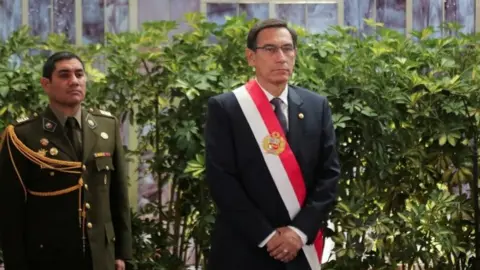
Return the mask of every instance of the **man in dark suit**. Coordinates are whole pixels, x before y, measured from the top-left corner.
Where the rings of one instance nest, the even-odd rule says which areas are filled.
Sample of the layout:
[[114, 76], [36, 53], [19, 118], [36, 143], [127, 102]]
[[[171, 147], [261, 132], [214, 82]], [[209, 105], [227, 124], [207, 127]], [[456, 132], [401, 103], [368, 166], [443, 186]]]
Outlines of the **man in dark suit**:
[[44, 65], [41, 84], [49, 98], [49, 105], [44, 112], [18, 120], [14, 125], [9, 125], [3, 134], [0, 151], [0, 234], [6, 270], [54, 269], [85, 270], [124, 270], [126, 261], [131, 259], [132, 251], [131, 222], [123, 148], [119, 132], [119, 121], [107, 111], [82, 108], [81, 103], [86, 95], [86, 77], [83, 63], [79, 57], [69, 52], [59, 52], [51, 56]]
[[259, 23], [249, 31], [246, 54], [249, 65], [255, 68], [256, 78], [231, 92], [209, 98], [206, 131], [206, 176], [212, 196], [218, 210], [212, 238], [208, 270], [241, 270], [320, 269], [323, 240], [322, 231], [335, 202], [337, 184], [340, 174], [340, 167], [336, 149], [336, 142], [330, 109], [326, 98], [308, 90], [288, 84], [295, 63], [297, 34], [281, 20], [269, 19]]

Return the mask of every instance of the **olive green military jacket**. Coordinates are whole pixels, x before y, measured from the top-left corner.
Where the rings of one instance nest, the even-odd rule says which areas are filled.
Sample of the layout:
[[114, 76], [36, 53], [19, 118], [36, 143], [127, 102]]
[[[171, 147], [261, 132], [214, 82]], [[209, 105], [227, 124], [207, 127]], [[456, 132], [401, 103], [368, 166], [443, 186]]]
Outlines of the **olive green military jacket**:
[[0, 237], [2, 245], [6, 270], [43, 269], [74, 269], [90, 245], [93, 270], [114, 270], [115, 259], [131, 260], [132, 254], [132, 244], [130, 210], [128, 199], [126, 170], [123, 148], [120, 137], [118, 120], [109, 113], [99, 110], [82, 110], [82, 133], [83, 159], [77, 158], [72, 145], [66, 136], [63, 127], [48, 107], [43, 113], [10, 126], [4, 132], [0, 150]]

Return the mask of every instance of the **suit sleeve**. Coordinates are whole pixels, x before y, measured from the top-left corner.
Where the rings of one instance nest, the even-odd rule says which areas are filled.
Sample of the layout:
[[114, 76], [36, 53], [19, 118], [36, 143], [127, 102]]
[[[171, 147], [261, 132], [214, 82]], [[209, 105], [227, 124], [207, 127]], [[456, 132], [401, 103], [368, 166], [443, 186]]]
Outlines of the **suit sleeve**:
[[215, 98], [210, 98], [208, 104], [208, 108], [205, 134], [206, 148], [206, 178], [210, 191], [211, 195], [219, 210], [220, 216], [226, 220], [237, 232], [247, 238], [252, 245], [257, 246], [275, 230], [251, 201], [246, 193], [239, 180], [239, 174], [237, 170], [235, 158], [235, 149], [233, 141], [233, 136], [227, 113], [222, 106]]
[[326, 224], [329, 213], [332, 209], [335, 203], [338, 181], [340, 174], [340, 165], [336, 149], [336, 144], [335, 131], [333, 125], [330, 107], [326, 98], [323, 103], [322, 122], [323, 123], [321, 137], [322, 144], [320, 148], [318, 163], [316, 167], [317, 169], [315, 173], [316, 179], [316, 184], [311, 189], [307, 191], [307, 196], [306, 201], [303, 207], [294, 219], [292, 225], [307, 235], [307, 244], [312, 244], [317, 236], [319, 230]]
[[[12, 143], [5, 140], [0, 147], [0, 226], [0, 244], [3, 250], [3, 258], [6, 269], [23, 270], [28, 270], [26, 255], [25, 236], [24, 237], [25, 225], [25, 217], [26, 209], [25, 192], [23, 186], [18, 177], [13, 165], [14, 163], [20, 173], [26, 171], [25, 166], [25, 159]], [[13, 163], [10, 156], [10, 151], [15, 162]]]
[[132, 260], [132, 240], [131, 225], [130, 208], [128, 194], [128, 186], [126, 165], [122, 141], [120, 135], [120, 129], [117, 118], [115, 120], [115, 151], [113, 155], [114, 161], [115, 171], [112, 172], [112, 183], [110, 187], [110, 200], [112, 219], [116, 238], [115, 243], [115, 255], [116, 259], [127, 260]]

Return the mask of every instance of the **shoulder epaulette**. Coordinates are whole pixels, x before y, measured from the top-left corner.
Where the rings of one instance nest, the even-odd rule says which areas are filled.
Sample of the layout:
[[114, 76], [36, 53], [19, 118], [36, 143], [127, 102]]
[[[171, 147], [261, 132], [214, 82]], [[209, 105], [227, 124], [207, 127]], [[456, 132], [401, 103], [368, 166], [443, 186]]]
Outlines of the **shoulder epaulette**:
[[89, 112], [92, 114], [96, 115], [105, 116], [113, 118], [114, 117], [110, 112], [99, 109], [95, 109], [91, 108], [90, 107]]
[[31, 121], [37, 118], [39, 114], [35, 113], [33, 115], [29, 116], [22, 116], [16, 119], [13, 123], [14, 126], [20, 125]]

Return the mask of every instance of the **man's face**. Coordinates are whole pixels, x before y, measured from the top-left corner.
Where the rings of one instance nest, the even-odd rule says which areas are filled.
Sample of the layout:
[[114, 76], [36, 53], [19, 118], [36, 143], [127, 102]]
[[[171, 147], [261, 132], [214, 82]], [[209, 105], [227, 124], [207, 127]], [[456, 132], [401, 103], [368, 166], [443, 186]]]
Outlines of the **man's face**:
[[260, 77], [264, 80], [275, 85], [287, 83], [293, 71], [296, 55], [296, 49], [293, 43], [292, 37], [287, 28], [267, 28], [260, 31], [257, 37], [257, 48], [254, 52], [248, 48], [246, 53], [249, 65], [255, 68], [257, 77]]
[[74, 58], [67, 60], [61, 60], [56, 62], [54, 71], [53, 71], [51, 79], [46, 78], [42, 78], [41, 82], [44, 89], [51, 101], [69, 107], [79, 105], [84, 100], [86, 92], [86, 76], [81, 62]]

